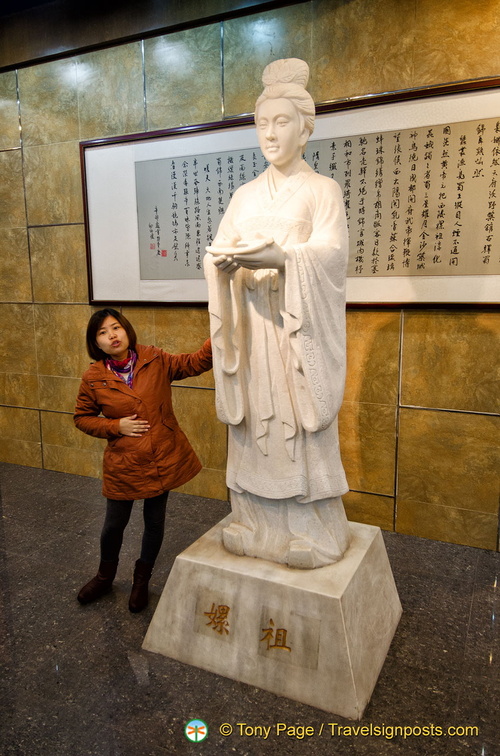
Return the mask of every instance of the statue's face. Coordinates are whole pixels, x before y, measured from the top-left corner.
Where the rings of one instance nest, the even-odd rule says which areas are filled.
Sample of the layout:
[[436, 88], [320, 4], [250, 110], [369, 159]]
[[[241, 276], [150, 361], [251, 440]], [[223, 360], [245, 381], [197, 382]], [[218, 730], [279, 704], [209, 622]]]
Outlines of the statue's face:
[[257, 115], [256, 125], [260, 148], [264, 156], [270, 163], [284, 171], [296, 161], [300, 159], [309, 134], [308, 130], [304, 127], [304, 123], [294, 104], [285, 98], [266, 100], [260, 104]]

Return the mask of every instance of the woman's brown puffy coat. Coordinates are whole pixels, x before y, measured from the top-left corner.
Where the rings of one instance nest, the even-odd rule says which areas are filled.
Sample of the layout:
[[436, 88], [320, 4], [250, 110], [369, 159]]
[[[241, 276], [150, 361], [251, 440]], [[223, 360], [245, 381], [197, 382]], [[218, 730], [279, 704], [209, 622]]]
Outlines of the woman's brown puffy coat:
[[[90, 435], [108, 439], [103, 462], [103, 493], [105, 497], [116, 500], [127, 500], [149, 498], [186, 483], [200, 471], [201, 465], [187, 438], [179, 426], [173, 411], [171, 393], [171, 382], [203, 373], [212, 367], [211, 340], [207, 340], [201, 349], [191, 354], [170, 354], [152, 346], [136, 346], [138, 357], [134, 373], [133, 388], [129, 388], [125, 382], [106, 367], [102, 360], [92, 364], [83, 376], [76, 404], [74, 419], [77, 428]], [[120, 418], [135, 415], [149, 422], [151, 428], [140, 437], [122, 436], [118, 430]]]

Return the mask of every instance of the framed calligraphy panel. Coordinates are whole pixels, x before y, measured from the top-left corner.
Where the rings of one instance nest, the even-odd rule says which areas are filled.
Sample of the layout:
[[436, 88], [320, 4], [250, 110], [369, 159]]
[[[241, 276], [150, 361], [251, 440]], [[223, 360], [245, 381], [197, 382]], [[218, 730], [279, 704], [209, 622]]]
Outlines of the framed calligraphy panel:
[[[333, 110], [320, 105], [313, 134], [304, 157], [316, 171], [336, 179], [343, 189], [350, 234], [347, 298], [349, 303], [495, 303], [500, 297], [500, 220], [497, 202], [500, 161], [500, 94], [498, 88], [481, 89], [396, 101], [362, 104]], [[202, 303], [208, 300], [201, 260], [234, 191], [266, 168], [250, 116], [230, 121], [81, 143], [88, 262], [91, 303]]]

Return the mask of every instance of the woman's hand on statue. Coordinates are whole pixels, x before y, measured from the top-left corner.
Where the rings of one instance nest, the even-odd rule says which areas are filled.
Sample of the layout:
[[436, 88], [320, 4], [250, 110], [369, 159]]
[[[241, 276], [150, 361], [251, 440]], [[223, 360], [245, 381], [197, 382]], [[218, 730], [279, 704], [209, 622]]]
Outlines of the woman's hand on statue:
[[150, 426], [148, 422], [141, 419], [137, 419], [137, 414], [125, 417], [119, 420], [119, 430], [122, 435], [132, 437], [139, 437], [149, 430]]

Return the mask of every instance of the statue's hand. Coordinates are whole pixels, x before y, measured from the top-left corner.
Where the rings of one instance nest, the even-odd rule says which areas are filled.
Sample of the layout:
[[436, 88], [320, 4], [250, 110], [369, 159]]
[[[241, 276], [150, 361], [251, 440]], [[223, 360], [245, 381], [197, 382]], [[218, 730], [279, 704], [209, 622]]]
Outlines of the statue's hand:
[[228, 238], [219, 236], [213, 245], [206, 247], [206, 252], [212, 255], [214, 265], [221, 271], [230, 274], [239, 269], [239, 264], [233, 260], [233, 254], [237, 249], [239, 242], [239, 238]]
[[214, 265], [220, 270], [228, 274], [232, 273], [239, 269], [240, 265], [234, 261], [233, 257], [226, 255], [219, 254], [213, 258]]
[[242, 267], [252, 270], [272, 268], [283, 270], [285, 266], [285, 253], [281, 246], [276, 243], [271, 238], [253, 246], [253, 248], [250, 252], [250, 244], [247, 251], [236, 251], [232, 258]]
[[285, 251], [271, 238], [256, 238], [248, 242], [241, 240], [218, 240], [217, 244], [206, 248], [206, 251], [212, 254], [214, 263], [218, 269], [227, 273], [231, 273], [242, 267], [252, 270], [272, 268], [283, 270], [285, 263]]

